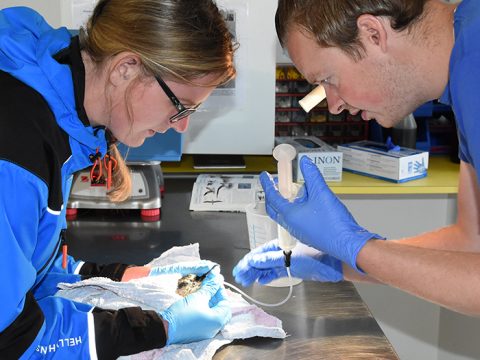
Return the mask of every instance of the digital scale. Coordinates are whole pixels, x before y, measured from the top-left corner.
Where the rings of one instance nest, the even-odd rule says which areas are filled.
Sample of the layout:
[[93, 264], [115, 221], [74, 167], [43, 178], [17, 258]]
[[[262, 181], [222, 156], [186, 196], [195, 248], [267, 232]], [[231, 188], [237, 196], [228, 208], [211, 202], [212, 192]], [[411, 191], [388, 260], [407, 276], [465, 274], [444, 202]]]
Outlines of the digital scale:
[[130, 169], [132, 181], [132, 188], [131, 195], [127, 200], [117, 203], [112, 203], [107, 196], [107, 190], [106, 186], [92, 185], [91, 179], [90, 168], [77, 172], [74, 176], [72, 187], [67, 207], [67, 217], [72, 220], [76, 217], [78, 209], [138, 209], [143, 220], [152, 221], [159, 220], [160, 216], [161, 203], [161, 199], [164, 188], [160, 161], [150, 161], [141, 163], [129, 163], [128, 168]]
[[161, 200], [164, 189], [163, 175], [161, 169], [161, 161], [180, 161], [182, 152], [182, 135], [170, 129], [165, 133], [159, 133], [152, 137], [146, 139], [143, 145], [137, 148], [129, 148], [122, 144], [118, 143], [118, 149], [131, 172], [132, 186], [131, 196], [127, 200], [112, 204], [107, 195], [107, 187], [92, 183], [90, 168], [75, 173], [67, 207], [67, 219], [72, 220], [76, 218], [79, 209], [89, 209], [138, 210], [143, 221], [160, 221]]

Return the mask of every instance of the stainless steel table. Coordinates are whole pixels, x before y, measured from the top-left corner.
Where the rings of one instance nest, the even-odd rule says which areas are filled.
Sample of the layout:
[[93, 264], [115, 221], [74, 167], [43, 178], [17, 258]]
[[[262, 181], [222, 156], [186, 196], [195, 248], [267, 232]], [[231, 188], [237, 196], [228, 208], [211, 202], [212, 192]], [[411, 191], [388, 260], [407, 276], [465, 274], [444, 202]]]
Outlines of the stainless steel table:
[[[240, 213], [192, 212], [188, 210], [193, 179], [168, 179], [164, 180], [166, 190], [162, 205], [161, 221], [148, 223], [141, 220], [138, 212], [109, 210], [104, 211], [94, 210], [81, 212], [77, 220], [70, 221], [67, 233], [70, 253], [78, 259], [94, 261], [102, 263], [117, 262], [144, 264], [171, 247], [199, 243], [202, 258], [218, 262], [222, 267], [222, 272], [227, 282], [234, 282], [231, 273], [233, 267], [248, 251], [248, 238], [245, 215]], [[214, 359], [267, 359], [271, 360], [320, 359], [399, 359], [388, 340], [351, 283], [345, 282], [334, 284], [310, 282], [304, 282], [294, 287], [293, 298], [281, 307], [264, 309], [281, 319], [285, 330], [289, 336], [283, 340], [264, 338], [256, 338], [236, 341], [217, 352]], [[289, 289], [265, 287], [256, 284], [245, 291], [251, 295], [266, 302], [278, 302], [287, 295]]]

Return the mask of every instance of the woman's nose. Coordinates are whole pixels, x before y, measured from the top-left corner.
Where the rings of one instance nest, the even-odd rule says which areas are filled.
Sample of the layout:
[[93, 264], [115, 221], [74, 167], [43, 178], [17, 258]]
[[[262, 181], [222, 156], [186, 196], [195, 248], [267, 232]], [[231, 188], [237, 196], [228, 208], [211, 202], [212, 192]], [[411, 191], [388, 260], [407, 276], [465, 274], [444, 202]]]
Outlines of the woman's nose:
[[190, 115], [184, 118], [183, 118], [171, 125], [171, 129], [172, 127], [176, 132], [181, 133], [185, 132], [187, 130], [189, 123], [190, 119]]

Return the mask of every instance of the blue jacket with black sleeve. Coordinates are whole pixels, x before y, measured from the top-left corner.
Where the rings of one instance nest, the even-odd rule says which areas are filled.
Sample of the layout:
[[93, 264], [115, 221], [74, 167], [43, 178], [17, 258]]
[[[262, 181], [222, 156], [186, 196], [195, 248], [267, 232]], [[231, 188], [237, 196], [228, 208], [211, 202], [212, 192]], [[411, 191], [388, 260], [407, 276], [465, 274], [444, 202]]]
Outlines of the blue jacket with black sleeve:
[[59, 253], [61, 231], [66, 228], [65, 210], [73, 173], [91, 165], [90, 156], [98, 151], [105, 155], [107, 148], [104, 129], [90, 127], [83, 104], [85, 75], [78, 38], [72, 37], [65, 28], [53, 29], [32, 9], [18, 7], [0, 10], [0, 280], [0, 359], [114, 359], [121, 355], [126, 355], [165, 346], [165, 334], [162, 322], [157, 313], [136, 308], [128, 308], [117, 311], [104, 310], [55, 296], [56, 286], [59, 282], [75, 282], [90, 276], [106, 276], [119, 281], [128, 265], [122, 264], [99, 265], [76, 261], [69, 256], [67, 269], [62, 269]]

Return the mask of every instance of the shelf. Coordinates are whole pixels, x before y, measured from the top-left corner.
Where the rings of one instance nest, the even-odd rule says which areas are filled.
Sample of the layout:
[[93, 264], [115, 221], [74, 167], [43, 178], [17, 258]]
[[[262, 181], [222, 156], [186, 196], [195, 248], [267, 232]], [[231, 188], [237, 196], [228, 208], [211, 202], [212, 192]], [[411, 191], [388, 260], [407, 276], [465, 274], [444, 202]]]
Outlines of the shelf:
[[278, 92], [274, 95], [277, 97], [305, 97], [306, 95], [306, 93], [280, 93]]
[[429, 156], [429, 167], [427, 173], [427, 177], [402, 183], [396, 183], [344, 171], [341, 182], [328, 182], [329, 186], [335, 194], [399, 194], [403, 196], [407, 194], [456, 194], [458, 190], [458, 183], [459, 165], [450, 161], [448, 157], [444, 156]]
[[[343, 177], [341, 182], [328, 182], [329, 186], [336, 195], [344, 194], [366, 195], [379, 194], [399, 194], [403, 195], [408, 194], [456, 194], [458, 189], [458, 183], [459, 165], [452, 162], [445, 156], [430, 156], [429, 163], [428, 175], [424, 178], [406, 182], [400, 184], [343, 171]], [[204, 170], [193, 169], [193, 156], [184, 154], [180, 162], [162, 162], [161, 166], [164, 174], [171, 177], [178, 176], [196, 176], [200, 173], [215, 173], [212, 169]], [[276, 173], [276, 160], [271, 156], [249, 156], [244, 156], [246, 164], [246, 169], [239, 169], [219, 170], [220, 173], [259, 173], [264, 170], [272, 173]]]
[[366, 126], [366, 123], [364, 123], [353, 121], [335, 121], [315, 122], [311, 122], [307, 121], [309, 122], [275, 122], [275, 126], [300, 126], [305, 125], [309, 126], [318, 125], [331, 125], [336, 126], [334, 125], [344, 126], [353, 125]]
[[291, 79], [291, 77], [300, 76], [300, 74], [293, 65], [284, 65], [278, 64], [276, 69], [278, 79], [276, 79], [275, 136], [315, 136], [322, 140], [329, 142], [340, 143], [351, 142], [359, 140], [365, 140], [368, 136], [368, 124], [364, 122], [358, 117], [354, 117], [350, 115], [345, 111], [337, 115], [329, 113], [328, 106], [324, 100], [308, 113], [303, 110], [298, 103], [299, 98], [306, 96], [314, 87], [303, 78]]
[[308, 84], [307, 80], [303, 78], [298, 78], [300, 79], [276, 79], [277, 82], [301, 82], [306, 83]]
[[270, 155], [244, 155], [244, 157], [246, 168], [202, 169], [195, 169], [193, 166], [193, 155], [187, 154], [183, 154], [180, 162], [163, 162], [162, 160], [161, 166], [163, 173], [172, 176], [183, 176], [194, 175], [202, 173], [220, 173], [224, 174], [231, 173], [251, 173], [258, 174], [263, 171], [267, 171], [271, 173], [276, 173], [277, 161]]
[[346, 135], [342, 135], [336, 136], [333, 135], [329, 136], [316, 136], [319, 138], [324, 141], [328, 143], [329, 141], [336, 142], [340, 141], [341, 139], [341, 142], [350, 142], [359, 141], [360, 136]]
[[[300, 111], [303, 112], [305, 111], [301, 108], [293, 107], [288, 107], [284, 108], [276, 107], [275, 110], [277, 112], [296, 112]], [[310, 111], [312, 112], [317, 112], [321, 111], [324, 112], [328, 112], [328, 109], [326, 108], [315, 108]]]

